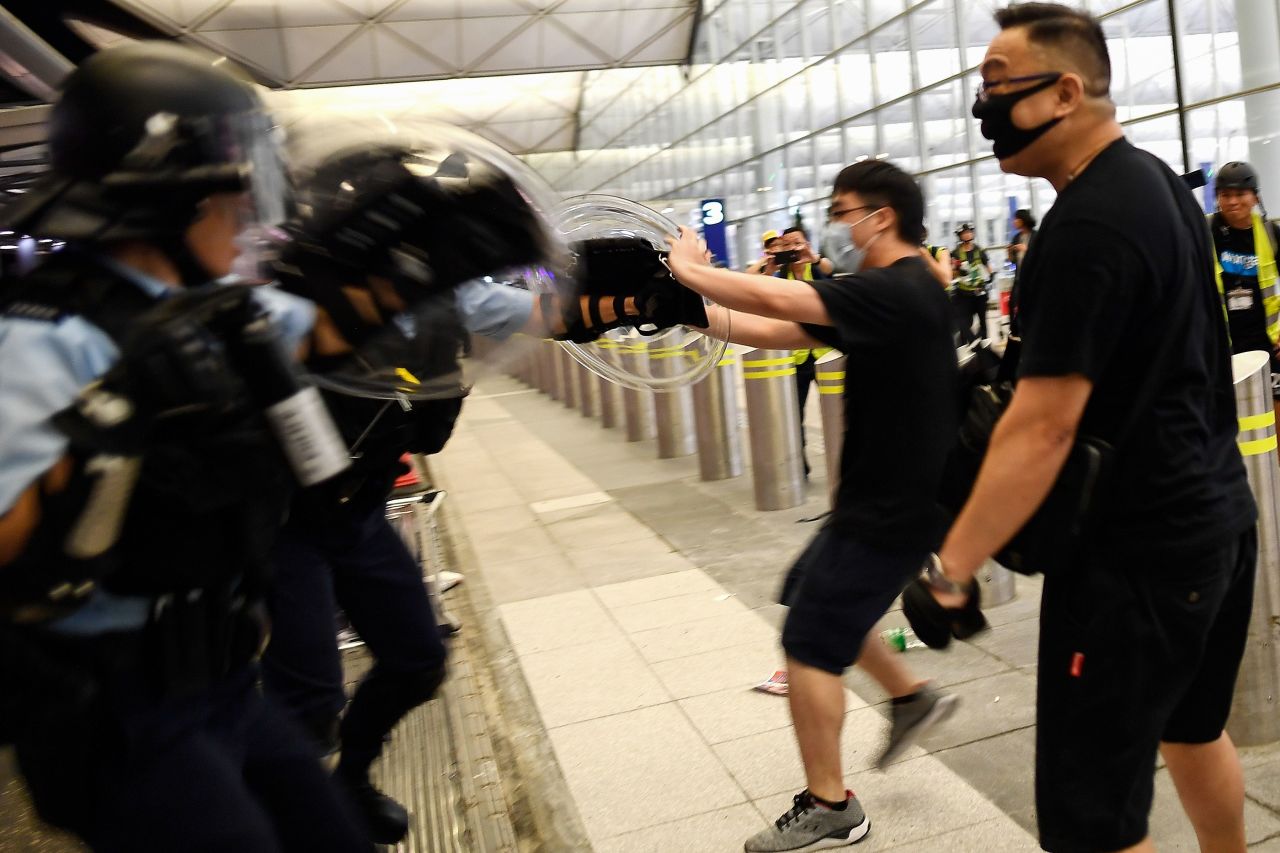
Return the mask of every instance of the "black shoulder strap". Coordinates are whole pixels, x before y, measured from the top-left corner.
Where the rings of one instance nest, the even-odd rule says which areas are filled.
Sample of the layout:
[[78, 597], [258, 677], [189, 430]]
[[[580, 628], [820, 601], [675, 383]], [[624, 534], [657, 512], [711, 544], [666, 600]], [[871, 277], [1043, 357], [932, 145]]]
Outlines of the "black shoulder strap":
[[118, 346], [123, 343], [138, 316], [154, 306], [155, 300], [136, 285], [96, 261], [80, 255], [69, 254], [64, 256], [56, 256], [16, 283], [10, 295], [0, 303], [0, 312], [3, 316], [56, 322], [74, 315], [82, 316], [103, 330]]

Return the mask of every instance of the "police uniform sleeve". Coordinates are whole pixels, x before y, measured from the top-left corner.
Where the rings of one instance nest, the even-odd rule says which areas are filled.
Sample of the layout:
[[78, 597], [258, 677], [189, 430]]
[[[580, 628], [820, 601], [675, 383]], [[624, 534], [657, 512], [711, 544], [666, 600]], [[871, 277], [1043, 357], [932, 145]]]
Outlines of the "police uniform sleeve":
[[1144, 275], [1142, 261], [1132, 245], [1098, 223], [1059, 223], [1049, 235], [1041, 234], [1028, 254], [1024, 275], [1020, 282], [1019, 320], [1022, 333], [1022, 349], [1019, 364], [1019, 376], [1055, 376], [1082, 375], [1095, 382], [1104, 374], [1137, 309], [1137, 292]]
[[464, 327], [470, 332], [498, 340], [505, 340], [524, 327], [532, 314], [534, 298], [532, 293], [508, 285], [489, 282], [477, 279], [460, 285], [455, 292], [458, 313]]
[[106, 333], [79, 317], [71, 317], [56, 323], [17, 319], [0, 320], [0, 514], [11, 510], [19, 496], [62, 457], [68, 444], [64, 435], [52, 424], [51, 417], [71, 405], [83, 387], [106, 372], [119, 355]]

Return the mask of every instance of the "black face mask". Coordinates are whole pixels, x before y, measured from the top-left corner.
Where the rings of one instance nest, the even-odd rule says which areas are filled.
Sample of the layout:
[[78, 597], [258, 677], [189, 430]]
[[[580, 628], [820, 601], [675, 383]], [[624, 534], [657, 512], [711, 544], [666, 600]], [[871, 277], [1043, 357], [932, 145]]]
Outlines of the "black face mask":
[[976, 99], [971, 111], [973, 116], [981, 121], [981, 134], [993, 143], [993, 152], [998, 160], [1004, 160], [1022, 151], [1061, 121], [1061, 118], [1055, 118], [1029, 129], [1024, 129], [1015, 125], [1010, 114], [1018, 102], [1057, 83], [1062, 74], [1057, 74], [1026, 89], [1005, 95], [988, 95], [985, 100]]

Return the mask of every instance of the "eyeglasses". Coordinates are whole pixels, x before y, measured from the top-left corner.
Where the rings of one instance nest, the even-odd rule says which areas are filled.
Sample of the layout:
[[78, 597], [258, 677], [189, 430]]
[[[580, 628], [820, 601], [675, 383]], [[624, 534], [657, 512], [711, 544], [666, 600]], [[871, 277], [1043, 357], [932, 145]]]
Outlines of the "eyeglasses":
[[980, 79], [977, 86], [976, 100], [983, 103], [993, 96], [993, 89], [1014, 84], [1031, 83], [1045, 81], [1055, 81], [1063, 77], [1063, 72], [1042, 72], [1034, 74], [1008, 78], [1002, 80], [990, 81]]
[[850, 213], [866, 209], [878, 209], [878, 206], [865, 205], [849, 208], [829, 208], [828, 213], [828, 217], [829, 221], [834, 221]]

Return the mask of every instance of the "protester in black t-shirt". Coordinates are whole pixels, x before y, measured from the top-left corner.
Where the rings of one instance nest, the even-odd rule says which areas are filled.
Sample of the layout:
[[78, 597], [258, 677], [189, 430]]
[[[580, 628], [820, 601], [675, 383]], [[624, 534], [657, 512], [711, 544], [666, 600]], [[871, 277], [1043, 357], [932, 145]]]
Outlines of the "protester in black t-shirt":
[[1234, 746], [1224, 730], [1250, 618], [1256, 548], [1255, 509], [1239, 453], [1229, 347], [1213, 274], [1210, 240], [1193, 196], [1165, 164], [1125, 141], [1109, 94], [1110, 66], [1102, 27], [1087, 14], [1054, 4], [1026, 3], [996, 13], [1001, 28], [980, 66], [984, 82], [973, 109], [1005, 172], [1047, 178], [1059, 193], [1026, 257], [1021, 283], [1022, 354], [1015, 396], [995, 430], [973, 493], [924, 577], [938, 602], [953, 608], [967, 600], [978, 566], [1024, 525], [1054, 484], [1078, 434], [1101, 438], [1116, 448], [1108, 487], [1093, 495], [1085, 553], [1076, 566], [1045, 578], [1041, 615], [1037, 705], [1036, 796], [1041, 845], [1049, 851], [1153, 850], [1146, 833], [1159, 747], [1204, 850], [1244, 850], [1243, 781]]
[[943, 466], [957, 429], [957, 367], [948, 301], [920, 257], [924, 200], [913, 178], [885, 161], [867, 161], [845, 168], [836, 179], [824, 243], [838, 271], [859, 273], [830, 281], [798, 282], [715, 270], [705, 264], [696, 236], [686, 229], [668, 259], [678, 280], [724, 306], [711, 312], [712, 327], [722, 327], [729, 308], [733, 341], [770, 349], [832, 345], [846, 353], [845, 438], [835, 511], [792, 568], [782, 595], [790, 610], [781, 638], [788, 658], [790, 704], [809, 786], [785, 818], [747, 842], [746, 851], [809, 849], [810, 844], [858, 841], [869, 826], [857, 802], [843, 785], [839, 743], [844, 707], [842, 672], [856, 661], [894, 697], [892, 730], [878, 765], [887, 767], [916, 737], [951, 713], [956, 699], [915, 678], [876, 636], [873, 629], [940, 535], [942, 521], [934, 504]]

